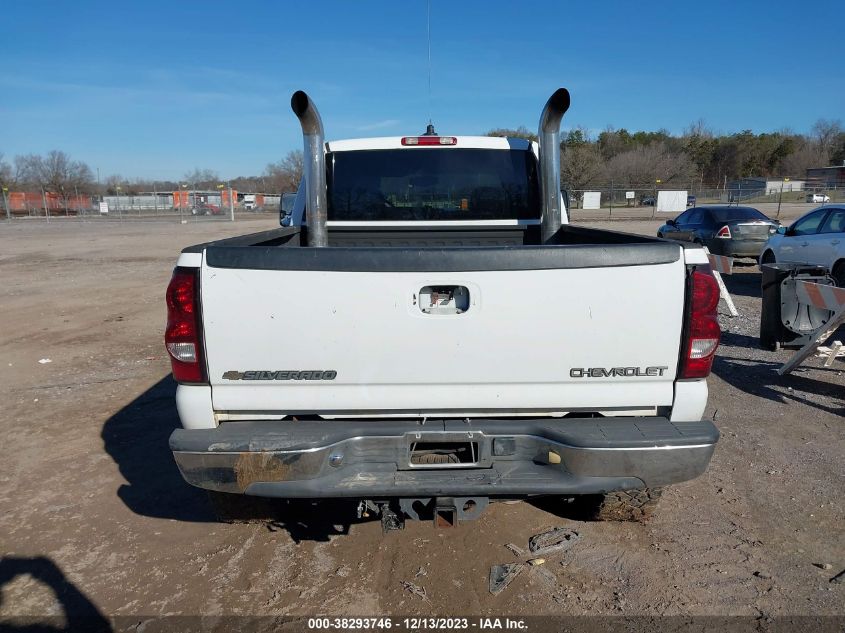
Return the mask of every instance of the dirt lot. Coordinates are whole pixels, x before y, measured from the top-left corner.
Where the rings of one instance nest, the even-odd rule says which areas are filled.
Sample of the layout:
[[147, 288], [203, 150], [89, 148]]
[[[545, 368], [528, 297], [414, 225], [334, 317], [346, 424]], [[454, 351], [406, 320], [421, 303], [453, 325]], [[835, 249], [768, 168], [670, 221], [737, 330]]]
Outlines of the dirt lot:
[[[384, 536], [377, 520], [358, 520], [346, 503], [301, 510], [272, 525], [224, 525], [213, 522], [203, 492], [183, 484], [167, 448], [167, 436], [178, 423], [161, 335], [164, 319], [163, 292], [180, 247], [219, 237], [271, 228], [272, 221], [189, 223], [72, 222], [20, 222], [0, 227], [3, 323], [0, 333], [3, 416], [0, 449], [0, 544], [2, 548], [0, 617], [60, 615], [64, 612], [143, 616], [167, 614], [625, 614], [724, 615], [845, 614], [845, 585], [828, 582], [845, 567], [845, 362], [826, 370], [816, 358], [790, 377], [779, 378], [774, 371], [790, 354], [756, 350], [759, 309], [759, 273], [754, 265], [745, 266], [727, 280], [742, 316], [721, 319], [725, 334], [714, 369], [707, 412], [723, 433], [710, 469], [702, 478], [667, 490], [660, 513], [646, 525], [588, 523], [567, 515], [566, 507], [547, 502], [493, 505], [478, 522], [439, 532], [420, 522]], [[583, 538], [568, 555], [527, 571], [497, 598], [487, 592], [489, 566], [515, 559], [503, 544], [525, 545], [531, 535], [550, 525], [575, 527]], [[619, 221], [612, 228], [653, 234], [660, 221]], [[406, 580], [426, 589], [425, 600], [402, 588]]]

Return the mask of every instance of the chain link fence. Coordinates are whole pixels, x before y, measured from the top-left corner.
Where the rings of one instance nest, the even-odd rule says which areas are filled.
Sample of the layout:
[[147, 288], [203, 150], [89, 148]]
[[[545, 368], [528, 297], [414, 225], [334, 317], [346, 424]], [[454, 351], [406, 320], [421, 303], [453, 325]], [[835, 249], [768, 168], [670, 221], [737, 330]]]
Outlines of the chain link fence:
[[624, 186], [608, 184], [587, 189], [564, 191], [569, 200], [567, 205], [571, 219], [595, 219], [600, 218], [649, 219], [655, 217], [658, 196], [661, 191], [687, 191], [687, 207], [708, 204], [721, 204], [764, 205], [767, 209], [773, 205], [787, 205], [806, 204], [808, 210], [814, 205], [845, 202], [845, 186], [815, 186], [804, 182], [800, 189], [785, 181], [783, 188], [740, 188], [710, 187], [698, 185], [643, 184], [631, 186]]
[[187, 190], [171, 192], [148, 192], [137, 194], [97, 196], [75, 193], [67, 195], [41, 191], [3, 191], [2, 206], [2, 217], [9, 221], [34, 221], [69, 220], [73, 219], [91, 221], [170, 220], [179, 222], [213, 220], [230, 220], [264, 215], [278, 217], [281, 196], [276, 194], [243, 194], [225, 189], [221, 191], [199, 191]]
[[[97, 196], [74, 193], [69, 195], [38, 191], [3, 191], [2, 217], [8, 221], [31, 220], [73, 219], [96, 221], [169, 220], [177, 222], [227, 220], [260, 216], [279, 217], [281, 196], [270, 194], [247, 194], [225, 190], [221, 191], [203, 191], [147, 192], [139, 194]], [[816, 204], [845, 202], [845, 186], [816, 186], [806, 183], [795, 189], [787, 182], [783, 189], [735, 188], [657, 184], [626, 186], [608, 184], [584, 190], [565, 190], [570, 219], [649, 219], [655, 217], [658, 193], [665, 190], [688, 192], [687, 206], [710, 204], [777, 205]]]

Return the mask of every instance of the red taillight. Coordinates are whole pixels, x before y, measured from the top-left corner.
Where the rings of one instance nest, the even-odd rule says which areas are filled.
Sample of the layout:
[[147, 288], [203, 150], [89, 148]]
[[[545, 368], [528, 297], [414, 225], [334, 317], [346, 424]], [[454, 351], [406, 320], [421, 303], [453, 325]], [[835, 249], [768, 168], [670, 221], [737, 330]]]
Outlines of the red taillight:
[[716, 235], [716, 237], [720, 238], [729, 239], [731, 238], [731, 233], [729, 228], [727, 225], [720, 228]]
[[691, 311], [688, 327], [687, 337], [683, 344], [684, 348], [679, 377], [688, 379], [708, 377], [712, 364], [719, 342], [721, 331], [718, 323], [717, 310], [720, 294], [718, 286], [709, 266], [698, 266], [691, 275]]
[[400, 143], [404, 146], [427, 146], [450, 145], [457, 145], [457, 137], [425, 136], [420, 136], [418, 137], [403, 137]]
[[201, 383], [206, 382], [201, 336], [202, 331], [198, 296], [198, 269], [177, 267], [174, 272], [167, 289], [166, 297], [168, 317], [165, 335], [165, 344], [171, 359], [172, 372], [175, 380], [181, 383]]

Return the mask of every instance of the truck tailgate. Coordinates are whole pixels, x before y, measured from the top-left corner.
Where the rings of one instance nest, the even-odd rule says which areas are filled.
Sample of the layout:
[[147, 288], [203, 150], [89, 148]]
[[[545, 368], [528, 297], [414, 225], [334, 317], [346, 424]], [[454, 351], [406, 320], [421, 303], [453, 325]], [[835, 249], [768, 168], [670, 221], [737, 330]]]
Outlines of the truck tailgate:
[[210, 247], [205, 251], [200, 279], [206, 353], [214, 408], [217, 412], [268, 414], [362, 414], [368, 412], [426, 414], [489, 412], [548, 412], [647, 408], [671, 404], [684, 314], [685, 266], [679, 246], [667, 242], [654, 244], [460, 249]]

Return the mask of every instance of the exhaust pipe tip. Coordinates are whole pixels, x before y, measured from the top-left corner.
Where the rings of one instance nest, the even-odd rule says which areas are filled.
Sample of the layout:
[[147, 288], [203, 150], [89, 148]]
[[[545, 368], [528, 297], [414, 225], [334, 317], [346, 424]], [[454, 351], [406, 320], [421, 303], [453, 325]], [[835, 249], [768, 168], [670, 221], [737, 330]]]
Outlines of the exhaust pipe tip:
[[321, 118], [315, 105], [308, 95], [302, 90], [294, 92], [291, 98], [291, 108], [299, 120], [304, 134], [316, 134], [323, 135], [323, 128]]
[[291, 108], [297, 117], [301, 117], [307, 110], [310, 99], [304, 91], [298, 90], [291, 95]]
[[541, 118], [541, 132], [552, 132], [559, 131], [560, 123], [563, 116], [569, 108], [571, 103], [569, 91], [565, 88], [559, 88], [550, 97], [543, 111], [543, 115]]
[[296, 116], [300, 118], [308, 111], [308, 104], [312, 103], [311, 98], [304, 90], [298, 90], [292, 94], [290, 98], [290, 106]]

